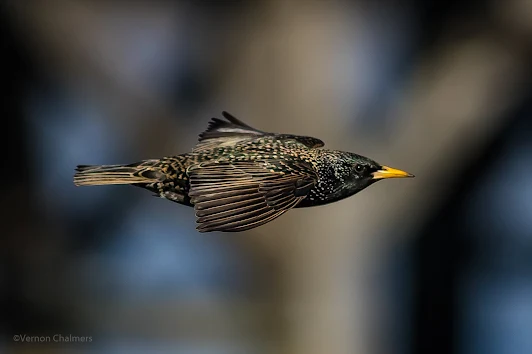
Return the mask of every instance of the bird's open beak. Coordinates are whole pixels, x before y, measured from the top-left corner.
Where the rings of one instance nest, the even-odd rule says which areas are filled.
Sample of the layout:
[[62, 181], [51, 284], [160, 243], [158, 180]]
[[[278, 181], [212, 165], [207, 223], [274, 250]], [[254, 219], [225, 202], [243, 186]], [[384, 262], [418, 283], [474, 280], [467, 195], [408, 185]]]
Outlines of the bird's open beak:
[[396, 178], [398, 178], [414, 177], [414, 175], [404, 171], [385, 166], [381, 166], [381, 169], [372, 173], [374, 179]]

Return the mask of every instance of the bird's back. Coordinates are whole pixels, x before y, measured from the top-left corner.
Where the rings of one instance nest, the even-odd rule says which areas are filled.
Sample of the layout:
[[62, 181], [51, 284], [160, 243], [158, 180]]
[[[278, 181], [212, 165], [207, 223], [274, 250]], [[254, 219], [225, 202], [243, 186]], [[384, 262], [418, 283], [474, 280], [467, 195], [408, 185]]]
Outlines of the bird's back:
[[315, 149], [323, 144], [320, 140], [311, 137], [283, 134], [263, 133], [259, 135], [252, 135], [248, 137], [236, 139], [232, 137], [223, 141], [220, 139], [218, 144], [213, 144], [209, 141], [194, 148], [191, 152], [175, 156], [163, 157], [151, 166], [164, 173], [164, 179], [148, 183], [140, 183], [135, 185], [149, 190], [164, 198], [186, 205], [192, 206], [188, 193], [190, 189], [190, 171], [201, 169], [203, 164], [212, 163], [244, 163], [255, 165], [267, 171], [284, 174], [295, 173], [314, 173], [315, 157], [319, 151]]

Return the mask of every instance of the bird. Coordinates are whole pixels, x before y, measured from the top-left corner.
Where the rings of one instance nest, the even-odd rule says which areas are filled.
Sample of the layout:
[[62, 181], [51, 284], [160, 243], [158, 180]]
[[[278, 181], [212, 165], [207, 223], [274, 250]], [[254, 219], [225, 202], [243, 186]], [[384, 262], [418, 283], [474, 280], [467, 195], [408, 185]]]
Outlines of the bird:
[[130, 185], [149, 190], [159, 197], [194, 208], [197, 232], [238, 232], [252, 229], [268, 223], [294, 208], [303, 208], [329, 204], [350, 197], [382, 179], [414, 177], [413, 174], [380, 164], [370, 158], [349, 152], [324, 149], [324, 142], [315, 137], [267, 132], [253, 128], [224, 110], [221, 115], [226, 119], [211, 118], [207, 128], [200, 134], [197, 143], [188, 153], [160, 158], [143, 160], [129, 164], [97, 165], [77, 165], [73, 180], [75, 186], [116, 185]]

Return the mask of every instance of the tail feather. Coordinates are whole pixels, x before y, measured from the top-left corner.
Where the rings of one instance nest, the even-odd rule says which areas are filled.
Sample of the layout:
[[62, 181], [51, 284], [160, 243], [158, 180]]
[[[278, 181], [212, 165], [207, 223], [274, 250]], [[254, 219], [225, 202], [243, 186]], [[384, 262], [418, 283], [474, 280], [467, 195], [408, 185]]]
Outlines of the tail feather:
[[124, 184], [152, 183], [164, 180], [165, 176], [154, 164], [153, 161], [147, 161], [126, 165], [78, 165], [74, 177], [74, 185], [79, 186], [103, 185]]

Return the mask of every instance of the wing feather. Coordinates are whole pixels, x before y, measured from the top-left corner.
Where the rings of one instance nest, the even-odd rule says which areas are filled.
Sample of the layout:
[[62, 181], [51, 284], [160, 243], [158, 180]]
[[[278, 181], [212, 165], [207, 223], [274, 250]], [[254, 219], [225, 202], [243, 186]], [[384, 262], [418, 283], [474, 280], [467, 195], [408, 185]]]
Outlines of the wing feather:
[[208, 128], [199, 135], [199, 139], [197, 144], [192, 151], [197, 152], [225, 146], [231, 146], [249, 140], [254, 139], [267, 134], [248, 125], [239, 120], [227, 112], [223, 111], [222, 114], [228, 121], [213, 117], [209, 123]]
[[244, 231], [264, 224], [278, 217], [295, 206], [305, 197], [316, 181], [317, 177], [308, 170], [302, 169], [298, 173], [284, 174], [273, 172], [257, 162], [222, 162], [208, 162], [200, 165], [191, 170], [189, 174], [191, 188], [189, 194], [195, 209], [198, 224], [197, 228], [199, 232], [220, 231]]
[[323, 141], [314, 137], [284, 134], [276, 134], [259, 130], [248, 125], [224, 110], [222, 114], [226, 120], [215, 118], [211, 118], [207, 129], [200, 134], [198, 142], [191, 152], [197, 152], [232, 146], [267, 136], [275, 137], [280, 140], [293, 140], [309, 148], [317, 148], [325, 146]]

